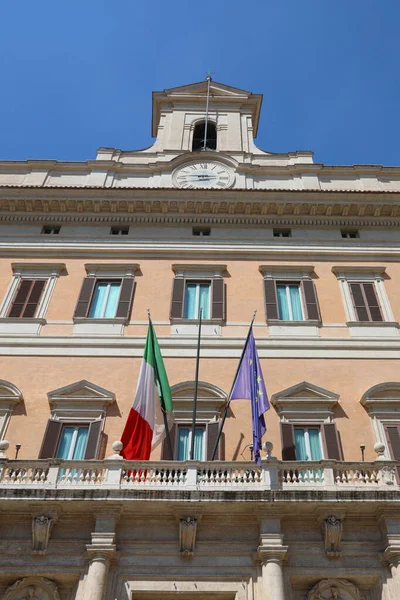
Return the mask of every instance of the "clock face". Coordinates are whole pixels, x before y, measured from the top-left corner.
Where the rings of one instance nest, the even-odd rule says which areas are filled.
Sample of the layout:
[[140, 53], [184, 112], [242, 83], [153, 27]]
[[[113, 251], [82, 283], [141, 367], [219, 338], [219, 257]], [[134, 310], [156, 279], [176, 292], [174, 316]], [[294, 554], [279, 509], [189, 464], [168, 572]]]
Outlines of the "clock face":
[[173, 182], [175, 186], [188, 189], [195, 188], [226, 188], [231, 186], [234, 181], [234, 175], [232, 171], [223, 164], [209, 161], [201, 162], [196, 161], [177, 168], [173, 174]]

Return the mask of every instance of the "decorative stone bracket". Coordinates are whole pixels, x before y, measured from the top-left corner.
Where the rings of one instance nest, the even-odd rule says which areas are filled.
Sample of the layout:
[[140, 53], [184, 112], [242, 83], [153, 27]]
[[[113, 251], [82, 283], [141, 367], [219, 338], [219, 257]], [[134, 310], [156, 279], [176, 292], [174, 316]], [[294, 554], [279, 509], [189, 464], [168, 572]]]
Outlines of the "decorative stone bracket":
[[179, 550], [182, 557], [188, 558], [192, 558], [194, 553], [197, 528], [197, 519], [193, 517], [186, 517], [180, 519], [179, 524]]
[[341, 542], [343, 527], [343, 519], [332, 515], [323, 520], [323, 525], [324, 535], [325, 549], [326, 555], [330, 558], [339, 558], [341, 555], [341, 550], [340, 546]]
[[33, 515], [32, 522], [32, 553], [42, 555], [46, 554], [52, 528], [57, 520], [58, 516], [56, 512], [48, 513], [45, 514]]

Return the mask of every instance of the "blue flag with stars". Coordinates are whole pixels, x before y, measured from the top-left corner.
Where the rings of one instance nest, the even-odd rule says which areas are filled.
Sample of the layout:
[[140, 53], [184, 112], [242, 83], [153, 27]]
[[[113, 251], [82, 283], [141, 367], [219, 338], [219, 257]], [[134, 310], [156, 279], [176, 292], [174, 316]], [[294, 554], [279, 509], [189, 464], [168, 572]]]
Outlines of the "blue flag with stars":
[[266, 431], [264, 412], [268, 410], [270, 406], [265, 386], [261, 368], [255, 343], [253, 332], [251, 327], [247, 340], [246, 345], [231, 394], [230, 399], [248, 399], [251, 401], [252, 417], [253, 441], [254, 460], [257, 465], [261, 467], [261, 460], [260, 453], [262, 446], [262, 438]]

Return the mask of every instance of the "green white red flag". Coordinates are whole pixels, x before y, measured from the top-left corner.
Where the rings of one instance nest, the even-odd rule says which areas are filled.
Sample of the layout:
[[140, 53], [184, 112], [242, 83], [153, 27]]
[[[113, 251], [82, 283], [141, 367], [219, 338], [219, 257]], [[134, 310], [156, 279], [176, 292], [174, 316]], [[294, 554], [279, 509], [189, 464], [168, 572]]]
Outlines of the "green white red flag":
[[122, 454], [126, 460], [149, 460], [151, 451], [162, 441], [167, 434], [162, 411], [165, 411], [169, 428], [173, 425], [172, 399], [168, 380], [160, 350], [153, 326], [150, 320], [143, 359], [140, 370], [134, 402], [129, 414], [121, 439], [123, 446]]

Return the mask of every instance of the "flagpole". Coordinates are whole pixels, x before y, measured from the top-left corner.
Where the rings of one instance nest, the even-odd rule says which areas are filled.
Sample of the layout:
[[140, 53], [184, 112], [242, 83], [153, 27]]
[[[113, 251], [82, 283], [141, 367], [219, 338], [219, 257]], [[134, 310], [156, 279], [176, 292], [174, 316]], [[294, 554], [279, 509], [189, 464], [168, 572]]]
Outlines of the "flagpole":
[[198, 334], [197, 353], [196, 362], [195, 383], [194, 396], [193, 407], [192, 430], [191, 444], [190, 455], [189, 454], [190, 460], [194, 460], [195, 431], [196, 421], [197, 402], [198, 388], [199, 365], [200, 353], [201, 328], [202, 320], [202, 307], [200, 307], [199, 312], [199, 329]]
[[230, 392], [228, 398], [225, 408], [223, 416], [219, 427], [217, 437], [214, 446], [212, 454], [211, 461], [213, 461], [215, 457], [220, 439], [222, 432], [223, 427], [226, 419], [231, 399], [231, 397], [241, 365], [250, 335], [255, 318], [257, 311], [255, 309], [253, 316], [246, 339], [242, 352], [241, 356], [236, 372]]
[[154, 332], [149, 309], [147, 309], [148, 315], [150, 332], [152, 344], [154, 360], [154, 366], [155, 378], [158, 392], [160, 400], [166, 434], [167, 442], [171, 460], [174, 460], [173, 452], [173, 448], [170, 435], [169, 426], [163, 399], [161, 390], [161, 386], [158, 385], [159, 380], [160, 382], [159, 376], [156, 357], [155, 356], [155, 347]]

